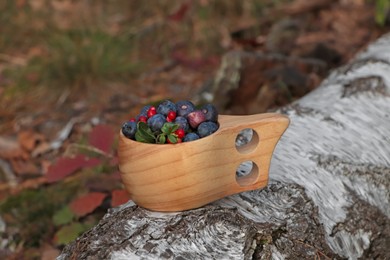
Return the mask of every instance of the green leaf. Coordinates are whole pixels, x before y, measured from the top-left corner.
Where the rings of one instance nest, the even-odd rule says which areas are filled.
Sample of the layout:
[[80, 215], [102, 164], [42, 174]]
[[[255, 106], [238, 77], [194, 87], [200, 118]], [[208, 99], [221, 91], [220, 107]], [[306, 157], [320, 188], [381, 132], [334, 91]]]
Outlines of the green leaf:
[[176, 144], [178, 140], [178, 137], [176, 135], [172, 134], [168, 135], [168, 137], [169, 141], [173, 144]]
[[171, 130], [171, 133], [173, 133], [177, 130], [178, 130], [180, 126], [178, 125], [180, 124], [174, 124], [174, 125]]
[[166, 136], [163, 134], [162, 134], [158, 136], [157, 141], [159, 144], [164, 144], [166, 141]]
[[147, 124], [143, 122], [139, 122], [137, 126], [137, 130], [135, 135], [135, 139], [140, 142], [149, 143], [155, 143], [156, 141], [156, 139], [152, 131], [147, 125]]
[[60, 210], [55, 213], [53, 217], [53, 223], [57, 226], [63, 225], [72, 222], [73, 219], [75, 215], [74, 214], [67, 205]]
[[55, 241], [57, 245], [62, 245], [67, 244], [76, 239], [80, 234], [89, 229], [89, 227], [80, 223], [72, 223], [72, 224], [65, 226], [64, 226], [57, 231], [55, 235]]
[[162, 133], [166, 134], [167, 135], [168, 135], [176, 131], [179, 127], [179, 125], [174, 123], [168, 122], [166, 122], [161, 129]]

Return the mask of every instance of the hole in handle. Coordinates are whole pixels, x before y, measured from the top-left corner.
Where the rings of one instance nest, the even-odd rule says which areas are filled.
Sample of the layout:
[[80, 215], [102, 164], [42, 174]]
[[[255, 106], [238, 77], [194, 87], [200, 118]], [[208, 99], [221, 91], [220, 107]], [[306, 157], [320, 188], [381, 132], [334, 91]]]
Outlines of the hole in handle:
[[257, 180], [259, 173], [259, 169], [257, 165], [257, 164], [252, 161], [243, 161], [238, 167], [236, 171], [236, 179], [237, 183], [241, 186], [245, 186], [252, 185]]
[[242, 154], [246, 154], [251, 152], [255, 150], [259, 142], [259, 136], [255, 130], [251, 128], [247, 128], [242, 130], [241, 130], [239, 134], [236, 136], [235, 145], [236, 148], [238, 152]]

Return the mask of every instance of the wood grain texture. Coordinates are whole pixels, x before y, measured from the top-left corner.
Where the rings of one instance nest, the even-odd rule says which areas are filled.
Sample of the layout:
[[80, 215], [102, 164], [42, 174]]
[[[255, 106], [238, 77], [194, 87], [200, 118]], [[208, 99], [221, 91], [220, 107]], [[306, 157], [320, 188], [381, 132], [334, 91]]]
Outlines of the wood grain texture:
[[[390, 259], [390, 34], [381, 38], [347, 65], [331, 73], [318, 89], [296, 102], [278, 111], [288, 115], [291, 121], [289, 127], [277, 145], [271, 163], [268, 186], [263, 189], [245, 192], [229, 196], [201, 208], [177, 213], [155, 213], [136, 206], [130, 202], [122, 207], [110, 210], [99, 224], [66, 247], [59, 259], [343, 259]], [[239, 74], [238, 62], [231, 62], [235, 67], [230, 72]]]
[[[270, 113], [246, 116], [232, 116], [220, 115], [219, 120], [220, 128], [213, 134], [195, 141], [176, 144], [148, 144], [134, 141], [127, 138], [120, 132], [118, 153], [119, 159], [119, 165], [123, 182], [133, 201], [138, 205], [148, 209], [159, 211], [178, 211], [196, 208], [229, 195], [245, 191], [262, 188], [268, 184], [268, 173], [272, 154], [277, 142], [289, 124], [289, 119], [284, 115]], [[237, 137], [241, 131], [248, 128], [254, 131], [256, 140], [238, 150], [235, 145]], [[247, 160], [254, 163], [256, 171], [236, 181], [236, 171], [239, 165]]]

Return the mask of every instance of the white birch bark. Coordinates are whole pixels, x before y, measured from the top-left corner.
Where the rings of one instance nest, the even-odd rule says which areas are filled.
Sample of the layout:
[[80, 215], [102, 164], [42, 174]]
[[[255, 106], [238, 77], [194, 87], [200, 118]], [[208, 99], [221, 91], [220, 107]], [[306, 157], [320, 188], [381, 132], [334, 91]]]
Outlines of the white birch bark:
[[331, 73], [320, 87], [298, 101], [280, 110], [291, 118], [291, 123], [275, 150], [270, 172], [270, 183], [267, 188], [230, 196], [199, 209], [177, 213], [166, 214], [150, 212], [129, 203], [108, 213], [99, 224], [66, 247], [59, 259], [258, 259], [359, 259], [390, 259], [390, 34], [381, 38], [347, 65]]

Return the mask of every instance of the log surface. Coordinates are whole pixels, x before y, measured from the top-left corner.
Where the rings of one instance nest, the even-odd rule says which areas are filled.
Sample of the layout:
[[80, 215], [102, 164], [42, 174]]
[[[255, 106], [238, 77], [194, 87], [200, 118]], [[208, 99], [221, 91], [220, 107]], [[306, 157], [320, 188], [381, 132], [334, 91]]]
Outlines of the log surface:
[[[257, 259], [390, 259], [390, 35], [385, 35], [347, 65], [331, 73], [319, 88], [298, 101], [279, 111], [290, 116], [291, 123], [275, 150], [270, 169], [270, 183], [266, 188], [227, 197], [199, 209], [176, 213], [157, 213], [140, 208], [130, 202], [118, 208], [110, 210], [99, 224], [67, 246], [58, 259]], [[235, 57], [240, 60], [240, 54], [235, 53]]]

